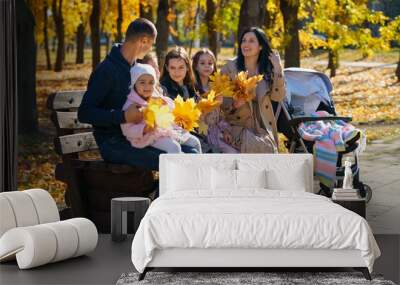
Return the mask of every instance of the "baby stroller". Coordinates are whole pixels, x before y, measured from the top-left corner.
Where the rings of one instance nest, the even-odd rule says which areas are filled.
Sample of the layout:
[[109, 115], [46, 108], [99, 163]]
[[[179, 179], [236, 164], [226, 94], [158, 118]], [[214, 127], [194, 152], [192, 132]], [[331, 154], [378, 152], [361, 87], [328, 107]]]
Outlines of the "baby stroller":
[[[332, 84], [328, 77], [323, 73], [311, 69], [293, 68], [288, 68], [284, 70], [286, 87], [286, 99], [280, 103], [274, 103], [274, 109], [277, 122], [278, 132], [283, 133], [287, 140], [284, 144], [290, 153], [313, 153], [314, 141], [307, 141], [302, 138], [299, 132], [299, 126], [302, 122], [342, 120], [345, 122], [351, 122], [351, 117], [341, 117], [337, 116], [331, 95]], [[338, 157], [336, 167], [336, 180], [334, 184], [334, 188], [339, 188], [343, 186], [344, 170], [344, 164], [341, 160], [345, 157], [350, 157], [353, 161], [351, 169], [353, 174], [353, 184], [354, 188], [359, 189], [361, 197], [365, 198], [368, 203], [372, 196], [372, 191], [370, 187], [360, 181], [360, 171], [358, 163], [358, 156], [365, 148], [365, 137], [361, 131], [355, 137], [350, 140], [345, 142], [345, 150], [338, 152]], [[331, 197], [333, 188], [332, 190], [320, 182], [320, 189], [319, 194]], [[333, 116], [325, 117], [310, 117], [310, 114], [317, 111], [325, 111]]]

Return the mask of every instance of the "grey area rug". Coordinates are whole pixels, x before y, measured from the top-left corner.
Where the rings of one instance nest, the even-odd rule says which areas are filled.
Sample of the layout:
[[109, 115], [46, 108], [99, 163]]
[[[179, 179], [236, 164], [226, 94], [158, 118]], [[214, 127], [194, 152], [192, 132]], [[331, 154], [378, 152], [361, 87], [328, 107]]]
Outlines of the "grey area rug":
[[295, 285], [299, 284], [350, 285], [357, 284], [396, 285], [392, 281], [384, 280], [382, 276], [378, 275], [372, 275], [373, 281], [366, 280], [360, 272], [319, 272], [315, 273], [311, 272], [223, 272], [148, 272], [144, 280], [138, 281], [139, 273], [134, 273], [122, 274], [115, 285], [140, 285], [153, 284], [162, 285], [166, 284], [173, 285], [199, 284], [228, 285], [264, 284], [269, 285]]

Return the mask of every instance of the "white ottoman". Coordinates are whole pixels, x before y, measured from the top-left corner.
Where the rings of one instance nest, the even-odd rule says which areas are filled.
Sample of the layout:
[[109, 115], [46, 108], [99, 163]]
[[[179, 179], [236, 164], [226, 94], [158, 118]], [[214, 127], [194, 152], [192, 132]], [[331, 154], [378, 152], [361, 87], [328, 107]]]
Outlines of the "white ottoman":
[[31, 190], [0, 193], [0, 261], [4, 261], [16, 258], [18, 265], [20, 269], [26, 269], [86, 254], [95, 249], [98, 239], [98, 235], [96, 227], [90, 220], [83, 218], [76, 218], [63, 221], [59, 221], [59, 214], [55, 202], [47, 191], [40, 189], [31, 189]]

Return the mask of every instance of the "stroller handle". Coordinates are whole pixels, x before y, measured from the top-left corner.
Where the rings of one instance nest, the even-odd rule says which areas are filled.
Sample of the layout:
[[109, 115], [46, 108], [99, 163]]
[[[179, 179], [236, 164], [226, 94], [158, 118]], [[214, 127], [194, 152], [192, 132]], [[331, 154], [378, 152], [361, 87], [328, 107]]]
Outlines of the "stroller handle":
[[290, 119], [288, 123], [292, 126], [296, 126], [303, 122], [320, 121], [324, 121], [341, 120], [345, 122], [349, 122], [352, 121], [352, 117], [331, 116], [326, 116], [328, 117], [301, 117]]

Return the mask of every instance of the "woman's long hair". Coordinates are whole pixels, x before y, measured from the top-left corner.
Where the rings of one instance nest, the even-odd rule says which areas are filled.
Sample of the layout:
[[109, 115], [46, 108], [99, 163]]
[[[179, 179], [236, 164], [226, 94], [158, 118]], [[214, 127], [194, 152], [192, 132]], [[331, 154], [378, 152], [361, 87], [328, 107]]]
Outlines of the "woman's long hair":
[[258, 69], [259, 73], [265, 75], [270, 76], [272, 72], [272, 64], [269, 59], [269, 55], [273, 52], [269, 44], [266, 36], [262, 29], [255, 27], [251, 27], [244, 30], [240, 38], [239, 43], [237, 59], [237, 67], [238, 71], [246, 71], [244, 57], [241, 49], [241, 45], [243, 40], [244, 35], [249, 32], [253, 32], [257, 39], [259, 44], [262, 48], [258, 57]]
[[192, 69], [189, 57], [187, 53], [183, 47], [175, 47], [175, 48], [169, 51], [166, 56], [164, 62], [160, 78], [160, 82], [167, 79], [169, 81], [173, 81], [169, 74], [167, 67], [168, 64], [170, 59], [183, 59], [185, 63], [187, 70], [184, 80], [184, 85], [186, 85], [189, 89], [193, 89], [194, 91], [194, 78]]
[[[195, 53], [195, 54], [192, 58], [192, 67], [195, 79], [196, 80], [195, 84], [197, 89], [198, 89], [202, 88], [201, 83], [200, 75], [196, 68], [199, 62], [201, 56], [205, 54], [209, 55], [212, 59], [213, 60], [214, 68], [212, 74], [213, 74], [218, 71], [216, 66], [217, 64], [215, 56], [211, 50], [207, 48], [202, 48], [202, 49]], [[198, 90], [201, 91], [203, 90]]]

